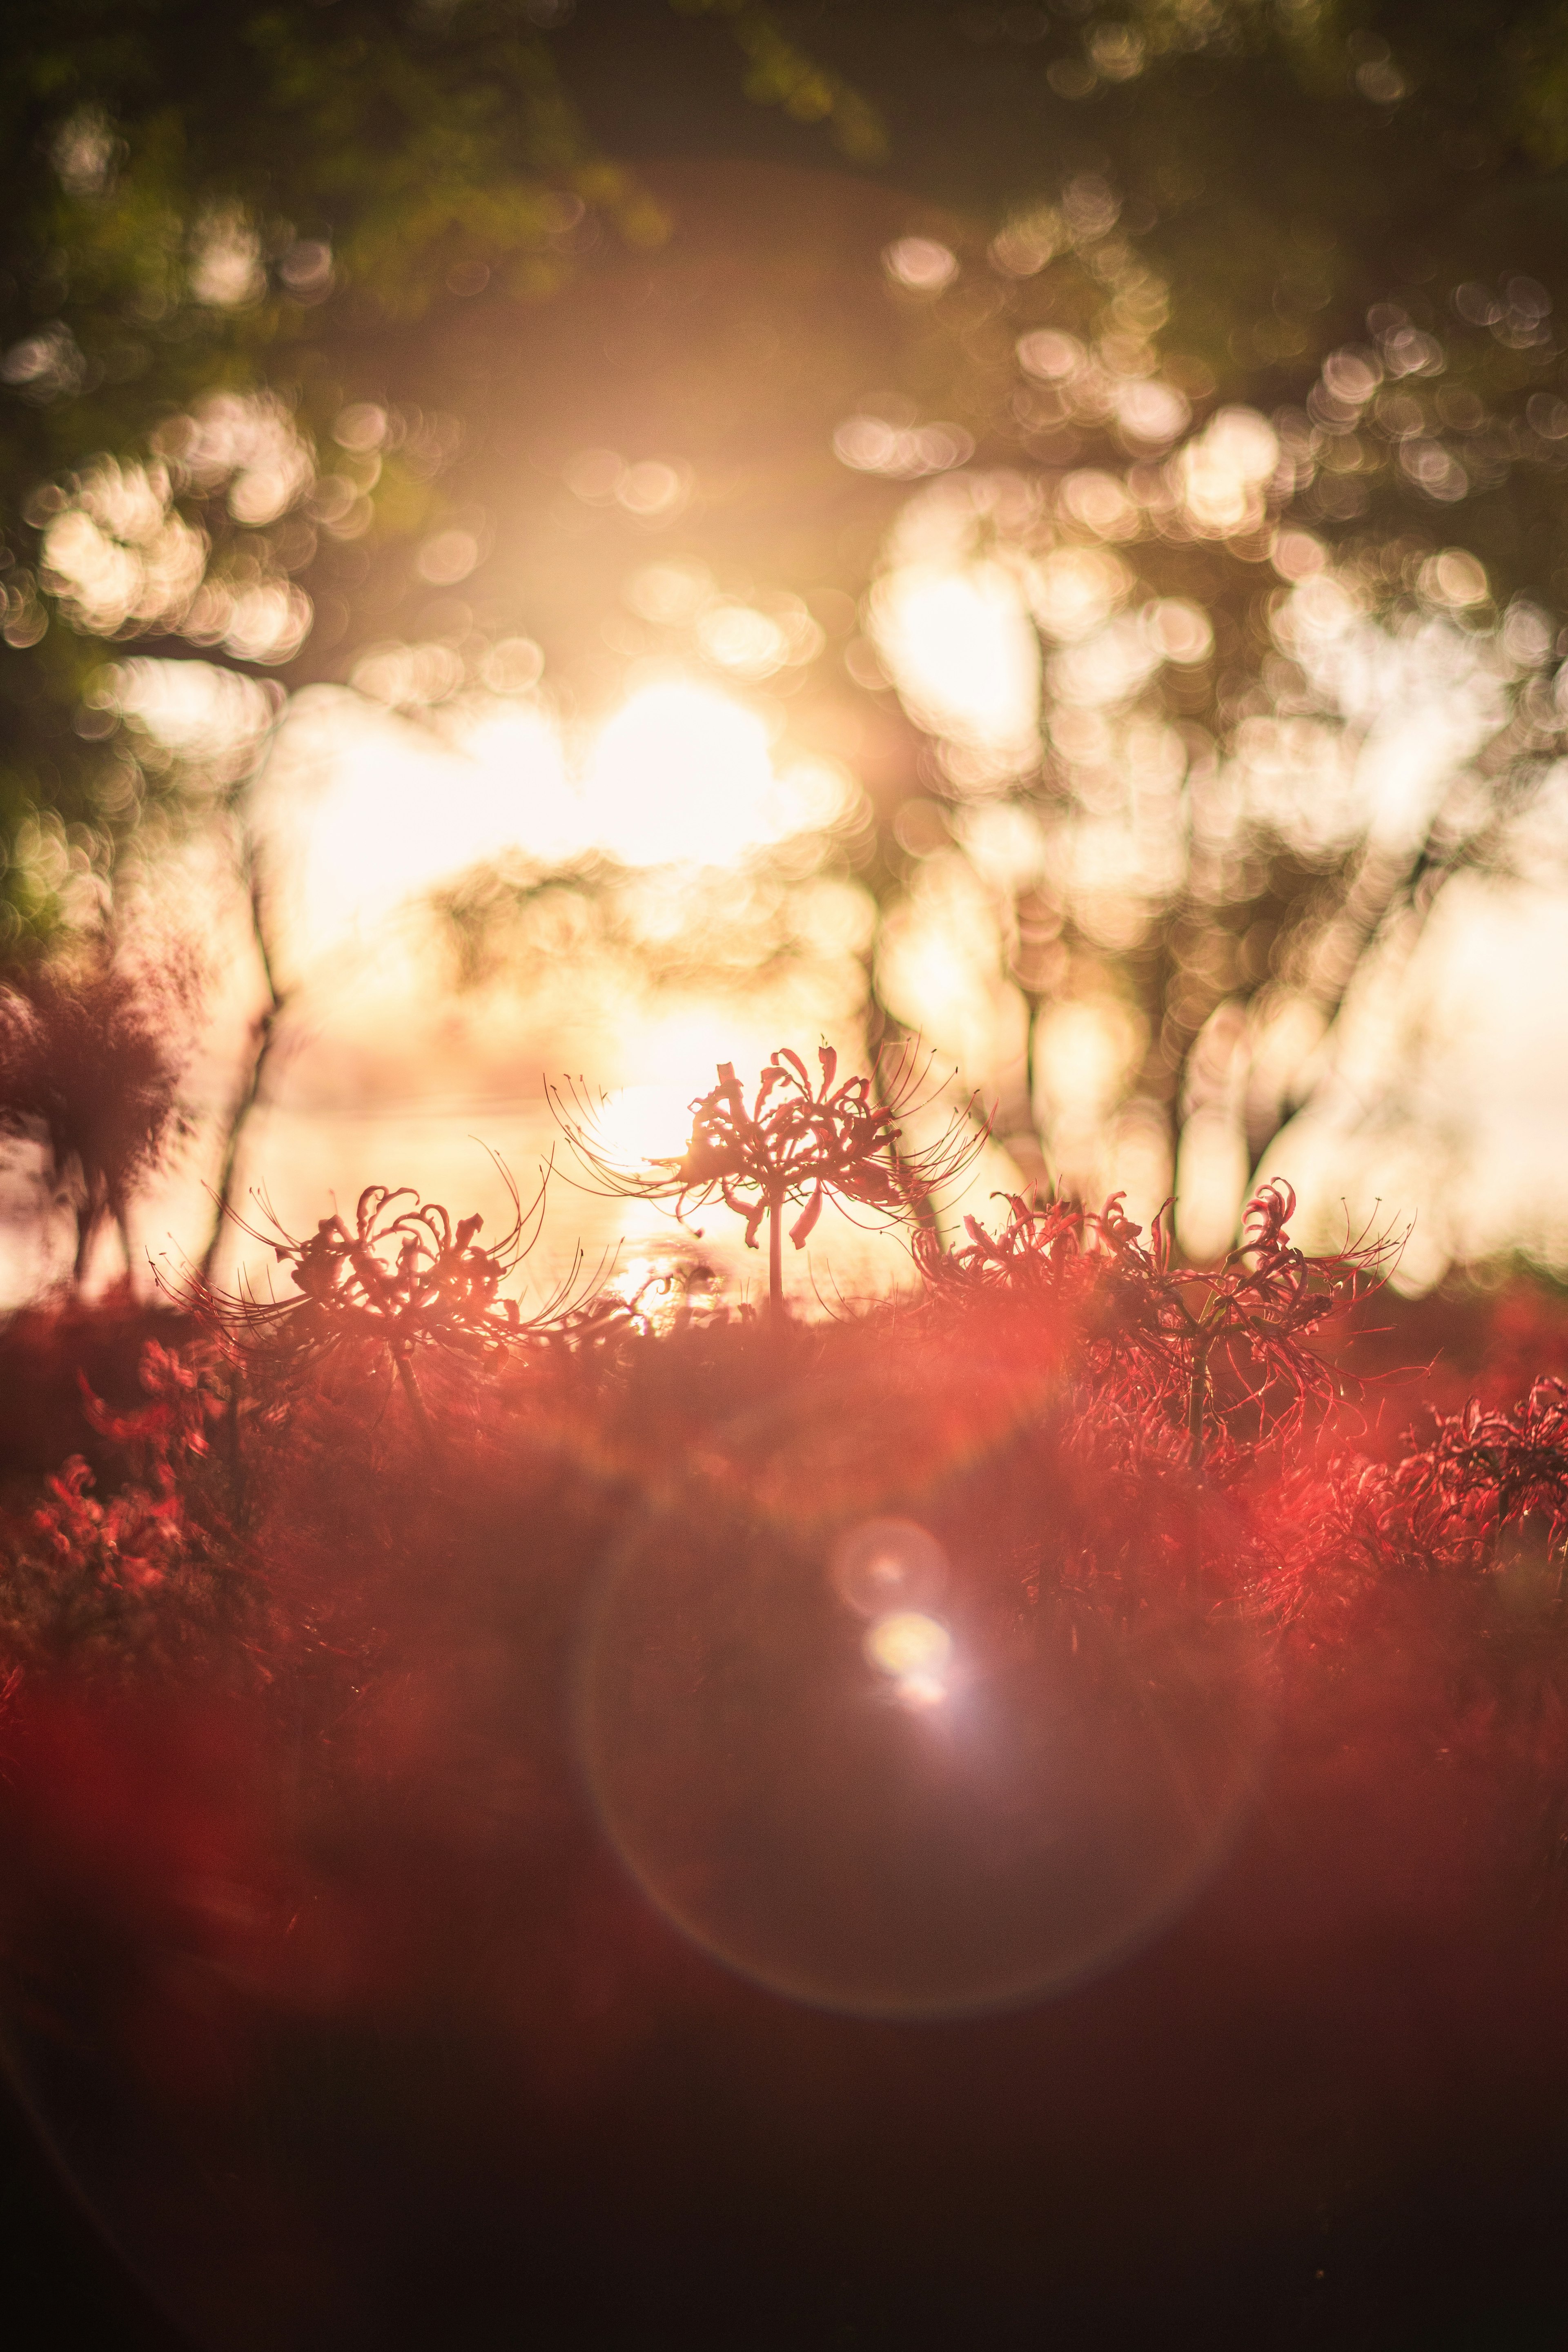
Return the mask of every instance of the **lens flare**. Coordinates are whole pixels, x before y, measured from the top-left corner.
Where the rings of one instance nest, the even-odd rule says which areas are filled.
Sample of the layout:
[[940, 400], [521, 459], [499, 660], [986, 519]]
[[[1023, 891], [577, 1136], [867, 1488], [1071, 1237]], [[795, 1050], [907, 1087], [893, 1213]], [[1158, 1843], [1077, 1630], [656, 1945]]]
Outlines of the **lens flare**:
[[911, 1705], [935, 1705], [948, 1696], [945, 1675], [953, 1648], [950, 1633], [940, 1622], [919, 1612], [900, 1611], [877, 1619], [864, 1638], [863, 1650], [868, 1662], [890, 1680], [896, 1696]]
[[942, 1547], [925, 1528], [910, 1520], [879, 1517], [852, 1528], [834, 1548], [831, 1561], [833, 1580], [842, 1598], [853, 1608], [873, 1618], [893, 1611], [923, 1611], [939, 1598], [947, 1582], [947, 1561]]
[[611, 1842], [651, 1903], [706, 1953], [775, 1991], [819, 2006], [884, 2018], [951, 2016], [1031, 2001], [1103, 1969], [1181, 1909], [1223, 1853], [1250, 1792], [1261, 1730], [1250, 1647], [1194, 1603], [1117, 1617], [1079, 1608], [1068, 1588], [1076, 1567], [1044, 1540], [1045, 1564], [966, 1557], [909, 1518], [804, 1524], [773, 1500], [781, 1482], [710, 1462], [674, 1501], [652, 1511], [608, 1574], [587, 1636], [579, 1692], [579, 1734], [588, 1778]]

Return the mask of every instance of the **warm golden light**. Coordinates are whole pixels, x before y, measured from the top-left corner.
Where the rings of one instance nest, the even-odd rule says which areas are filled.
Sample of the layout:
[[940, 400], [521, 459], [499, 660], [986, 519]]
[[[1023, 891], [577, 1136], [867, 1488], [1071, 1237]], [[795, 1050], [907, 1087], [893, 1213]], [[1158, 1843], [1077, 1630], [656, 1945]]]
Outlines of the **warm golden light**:
[[728, 696], [692, 680], [675, 676], [638, 688], [601, 730], [589, 755], [584, 790], [594, 837], [626, 863], [637, 865], [668, 863], [715, 864], [730, 862], [755, 842], [774, 836], [769, 805], [773, 779], [767, 730], [761, 718]]
[[691, 1136], [693, 1102], [713, 1086], [717, 1064], [740, 1053], [742, 1061], [766, 1058], [755, 1045], [748, 1047], [736, 1024], [717, 1006], [647, 1023], [627, 1038], [631, 1064], [649, 1076], [610, 1095], [595, 1118], [596, 1130], [614, 1157], [625, 1165], [682, 1156]]
[[870, 1625], [862, 1645], [868, 1661], [894, 1684], [898, 1696], [913, 1705], [933, 1705], [947, 1695], [943, 1677], [953, 1650], [951, 1635], [938, 1621], [920, 1612], [900, 1611], [882, 1616]]
[[875, 619], [877, 644], [909, 708], [942, 734], [985, 757], [1002, 772], [1026, 766], [1036, 751], [1041, 662], [1037, 640], [1014, 575], [998, 563], [983, 562], [963, 569], [913, 563], [890, 573], [877, 593]]
[[691, 1123], [689, 1102], [695, 1097], [679, 1084], [637, 1084], [622, 1088], [610, 1097], [595, 1123], [607, 1149], [628, 1166], [679, 1157], [687, 1147]]
[[568, 855], [581, 844], [582, 831], [555, 729], [542, 715], [521, 709], [488, 724], [469, 758], [442, 751], [392, 719], [370, 716], [362, 701], [333, 696], [297, 719], [282, 739], [259, 799], [277, 912], [293, 961], [308, 961], [349, 936], [363, 934], [445, 879], [521, 846], [543, 856]]

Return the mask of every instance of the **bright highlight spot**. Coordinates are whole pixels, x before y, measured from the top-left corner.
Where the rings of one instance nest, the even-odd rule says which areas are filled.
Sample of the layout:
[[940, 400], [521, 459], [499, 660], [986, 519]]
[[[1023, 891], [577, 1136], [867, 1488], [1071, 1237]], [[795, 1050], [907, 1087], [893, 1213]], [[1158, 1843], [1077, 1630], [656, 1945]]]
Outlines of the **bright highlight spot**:
[[595, 1131], [606, 1149], [623, 1164], [633, 1165], [681, 1156], [689, 1142], [693, 1116], [690, 1107], [694, 1096], [675, 1084], [634, 1084], [613, 1094], [596, 1118]]
[[1101, 625], [1131, 592], [1134, 577], [1123, 559], [1104, 548], [1065, 548], [1055, 551], [1026, 570], [1024, 583], [1036, 621], [1046, 634], [1062, 642], [1076, 642]]
[[565, 856], [583, 841], [580, 805], [566, 779], [559, 738], [543, 716], [522, 708], [485, 721], [467, 757], [434, 758], [427, 743], [390, 718], [367, 725], [363, 708], [326, 688], [300, 698], [257, 790], [257, 823], [267, 842], [277, 929], [289, 964], [304, 962], [374, 927], [442, 882], [524, 845]]
[[[694, 1101], [712, 1087], [720, 1061], [735, 1057], [742, 1069], [762, 1066], [767, 1051], [721, 1012], [680, 1014], [646, 1024], [627, 1037], [629, 1062], [648, 1076], [611, 1093], [595, 1116], [596, 1133], [614, 1157], [626, 1165], [682, 1156], [690, 1142]], [[660, 1229], [667, 1222], [665, 1211], [653, 1212], [652, 1223]]]
[[914, 1704], [934, 1704], [947, 1694], [942, 1677], [951, 1657], [952, 1645], [949, 1632], [936, 1620], [919, 1612], [900, 1611], [878, 1619], [868, 1631], [862, 1646], [868, 1663], [897, 1685], [899, 1696]]
[[900, 427], [872, 415], [859, 414], [844, 420], [834, 435], [834, 450], [840, 462], [853, 469], [910, 480], [965, 464], [973, 452], [973, 437], [962, 427], [943, 421], [919, 427]]
[[912, 565], [889, 575], [876, 593], [873, 619], [875, 640], [904, 701], [917, 719], [937, 732], [985, 754], [999, 772], [1027, 766], [1034, 755], [1039, 699], [1040, 662], [1038, 642], [1016, 581], [1002, 564], [984, 561], [962, 571]]
[[1026, 372], [1046, 383], [1058, 383], [1068, 381], [1087, 364], [1087, 352], [1078, 338], [1058, 330], [1045, 329], [1033, 331], [1020, 339], [1016, 347], [1019, 362]]
[[911, 235], [894, 241], [883, 251], [883, 263], [889, 276], [904, 287], [919, 292], [938, 292], [951, 283], [958, 270], [957, 259], [951, 248], [934, 239]]
[[1259, 526], [1263, 514], [1263, 488], [1279, 462], [1279, 444], [1273, 427], [1259, 414], [1243, 405], [1220, 409], [1196, 438], [1182, 452], [1181, 475], [1184, 496], [1192, 525], [1204, 535], [1228, 536]]
[[720, 692], [674, 677], [639, 688], [601, 730], [590, 758], [584, 787], [592, 831], [606, 848], [628, 864], [687, 863], [710, 865], [731, 862], [756, 841], [773, 837], [768, 804], [774, 781], [763, 719]]

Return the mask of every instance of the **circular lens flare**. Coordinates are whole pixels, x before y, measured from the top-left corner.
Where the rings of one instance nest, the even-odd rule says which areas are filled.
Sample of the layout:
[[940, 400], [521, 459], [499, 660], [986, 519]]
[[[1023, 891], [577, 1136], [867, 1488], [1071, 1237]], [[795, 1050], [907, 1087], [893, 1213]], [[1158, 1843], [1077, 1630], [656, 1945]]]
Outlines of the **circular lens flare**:
[[1223, 1851], [1249, 1795], [1261, 1733], [1252, 1650], [1202, 1606], [1107, 1617], [1070, 1594], [1068, 1559], [1043, 1580], [1037, 1560], [1014, 1571], [1000, 1555], [950, 1560], [937, 1538], [909, 1519], [803, 1528], [733, 1480], [710, 1475], [644, 1523], [608, 1576], [585, 1643], [578, 1722], [587, 1774], [611, 1841], [651, 1902], [706, 1952], [776, 1991], [823, 2006], [882, 2017], [957, 2015], [1037, 1999], [1107, 1967], [1184, 1906]]
[[851, 1607], [868, 1616], [879, 1616], [894, 1609], [922, 1610], [938, 1601], [947, 1583], [948, 1567], [943, 1549], [926, 1529], [908, 1519], [875, 1518], [853, 1527], [833, 1547], [830, 1570], [838, 1592]]

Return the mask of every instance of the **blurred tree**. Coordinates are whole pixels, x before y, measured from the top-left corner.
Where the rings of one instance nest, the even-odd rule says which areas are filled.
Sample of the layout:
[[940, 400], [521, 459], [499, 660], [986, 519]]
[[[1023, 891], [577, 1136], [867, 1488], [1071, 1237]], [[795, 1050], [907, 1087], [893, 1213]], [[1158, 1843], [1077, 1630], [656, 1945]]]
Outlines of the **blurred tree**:
[[[384, 569], [401, 585], [395, 551], [439, 529], [461, 416], [387, 395], [427, 376], [446, 314], [494, 282], [502, 302], [527, 307], [549, 292], [602, 235], [650, 245], [665, 234], [658, 209], [594, 145], [557, 82], [544, 30], [563, 10], [542, 0], [395, 6], [379, 0], [214, 11], [187, 0], [69, 0], [10, 28], [0, 128], [13, 189], [0, 236], [0, 512], [4, 513], [5, 749], [0, 782], [9, 926], [49, 927], [136, 819], [149, 774], [105, 677], [105, 643], [157, 654], [208, 654], [234, 678], [310, 680], [374, 618]], [[266, 692], [232, 685], [227, 708], [263, 737], [274, 708]]]
[[[1151, 7], [1085, 24], [1079, 11], [944, 12], [952, 69], [963, 40], [984, 53], [985, 131], [947, 184], [972, 205], [983, 177], [995, 236], [954, 238], [951, 276], [913, 253], [891, 295], [925, 304], [949, 360], [940, 411], [976, 445], [972, 489], [918, 492], [889, 563], [882, 651], [906, 699], [944, 744], [924, 805], [894, 811], [889, 864], [903, 847], [914, 900], [962, 898], [950, 836], [997, 898], [1002, 950], [1024, 1006], [1009, 1112], [1026, 1165], [1041, 1102], [1034, 1054], [1042, 1006], [1064, 999], [1100, 1012], [1099, 1125], [1115, 1112], [1170, 1162], [1192, 1118], [1234, 1137], [1236, 1200], [1323, 1066], [1321, 1045], [1367, 953], [1424, 911], [1450, 873], [1503, 860], [1560, 745], [1562, 713], [1550, 689], [1562, 604], [1568, 417], [1553, 305], [1564, 194], [1561, 11]], [[957, 667], [947, 709], [933, 708], [919, 627], [975, 625], [980, 591], [1029, 610], [1047, 649], [1038, 767], [1020, 719], [965, 704]], [[872, 81], [900, 150], [935, 136], [935, 79], [913, 69], [913, 42], [890, 45], [892, 86]], [[1079, 109], [1083, 129], [1043, 165], [1025, 146], [1054, 94]], [[867, 431], [858, 462], [917, 471], [920, 452]]]
[[[861, 180], [866, 247], [845, 264], [829, 431], [792, 474], [769, 586], [820, 617], [875, 583], [862, 635], [814, 658], [816, 700], [865, 705], [871, 821], [828, 834], [821, 855], [871, 895], [871, 1021], [931, 1013], [911, 978], [932, 925], [994, 959], [987, 1039], [953, 1041], [1005, 1064], [1019, 1159], [1083, 1157], [1039, 1062], [1088, 1037], [1105, 1068], [1096, 1109], [1169, 1156], [1194, 1117], [1227, 1123], [1255, 1166], [1299, 1099], [1363, 955], [1464, 866], [1497, 862], [1554, 756], [1568, 418], [1555, 310], [1568, 174], [1568, 16], [1555, 5], [1334, 7], [1304, 0], [1133, 0], [1118, 11], [841, 0], [829, 11], [723, 0], [469, 0], [282, 5], [217, 17], [182, 0], [67, 0], [16, 41], [4, 104], [16, 189], [0, 249], [8, 722], [3, 823], [12, 925], [43, 928], [94, 893], [180, 734], [166, 677], [105, 666], [106, 646], [206, 659], [223, 672], [230, 774], [256, 755], [283, 688], [353, 672], [381, 645], [383, 698], [423, 709], [477, 679], [523, 684], [530, 635], [591, 692], [599, 629], [571, 631], [592, 599], [569, 520], [607, 508], [630, 534], [686, 495], [655, 444], [592, 481], [561, 431], [560, 338], [604, 331], [604, 312], [561, 290], [588, 275], [628, 320], [607, 355], [637, 374], [646, 335], [707, 332], [734, 289], [690, 268], [700, 222], [656, 198], [670, 152], [809, 164]], [[763, 401], [824, 247], [783, 218], [728, 366]], [[740, 506], [713, 495], [701, 527], [720, 545]], [[752, 569], [769, 513], [750, 509]]]

